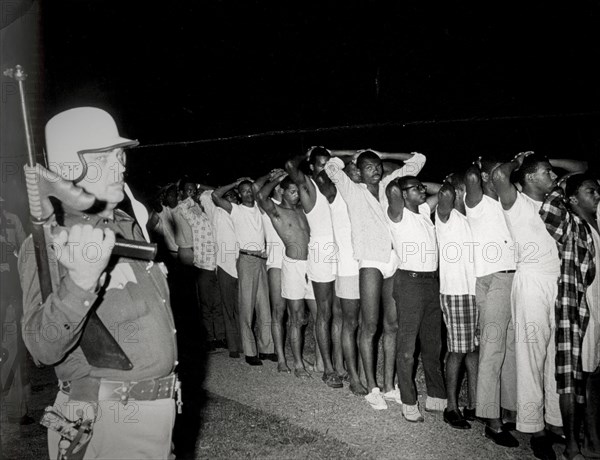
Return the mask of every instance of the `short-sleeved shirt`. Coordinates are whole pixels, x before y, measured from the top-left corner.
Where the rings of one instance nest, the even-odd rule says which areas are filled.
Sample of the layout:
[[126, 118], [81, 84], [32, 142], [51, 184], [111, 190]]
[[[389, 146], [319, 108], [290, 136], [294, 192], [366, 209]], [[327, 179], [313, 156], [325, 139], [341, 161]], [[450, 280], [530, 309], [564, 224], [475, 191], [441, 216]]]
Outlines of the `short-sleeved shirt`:
[[189, 197], [178, 206], [180, 215], [186, 220], [192, 231], [192, 236], [194, 265], [198, 268], [212, 271], [216, 269], [216, 244], [214, 232], [208, 215]]
[[440, 255], [439, 260], [440, 282], [440, 293], [447, 295], [476, 295], [475, 287], [476, 281], [475, 268], [468, 245], [473, 241], [472, 232], [466, 217], [455, 209], [452, 209], [448, 220], [444, 223], [436, 213], [436, 222], [435, 226], [437, 234]]
[[232, 204], [231, 216], [234, 226], [236, 237], [240, 250], [255, 251], [265, 251], [265, 235], [262, 217], [258, 206], [255, 202], [252, 208], [244, 205]]
[[401, 222], [393, 222], [386, 213], [394, 243], [394, 249], [399, 259], [398, 268], [402, 270], [406, 270], [420, 272], [429, 272], [436, 271], [438, 267], [438, 248], [435, 227], [430, 217], [431, 209], [427, 203], [422, 203], [418, 209], [418, 214], [404, 208]]
[[539, 213], [542, 203], [534, 200], [523, 193], [518, 192], [516, 200], [510, 209], [504, 211], [508, 227], [514, 240], [517, 259], [517, 270], [525, 272], [534, 272], [538, 274], [558, 277], [560, 273], [560, 262], [556, 242], [549, 234], [544, 223], [541, 218]]
[[472, 208], [466, 207], [466, 216], [474, 239], [467, 250], [472, 251], [475, 267], [475, 275], [479, 277], [506, 270], [516, 270], [516, 260], [513, 239], [506, 222], [500, 202], [484, 194], [481, 201]]

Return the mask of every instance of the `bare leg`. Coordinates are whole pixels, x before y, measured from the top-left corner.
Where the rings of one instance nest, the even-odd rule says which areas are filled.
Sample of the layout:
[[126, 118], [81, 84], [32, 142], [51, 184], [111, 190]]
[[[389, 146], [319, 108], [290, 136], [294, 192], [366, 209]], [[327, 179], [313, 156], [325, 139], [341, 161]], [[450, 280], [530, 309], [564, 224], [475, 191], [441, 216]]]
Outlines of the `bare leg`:
[[342, 346], [342, 337], [343, 317], [341, 303], [341, 299], [334, 295], [333, 297], [332, 312], [331, 338], [332, 346], [332, 354], [333, 366], [340, 377], [347, 375], [346, 369], [344, 367], [344, 360]]
[[360, 380], [357, 368], [357, 346], [356, 335], [358, 326], [359, 306], [359, 299], [340, 299], [343, 318], [342, 334], [341, 334], [343, 353], [347, 369], [350, 379], [350, 388], [353, 393], [361, 395], [368, 394]]
[[574, 393], [570, 393], [568, 394], [559, 394], [559, 400], [560, 408], [563, 424], [563, 430], [565, 437], [566, 446], [564, 452], [564, 456], [569, 460], [581, 453], [578, 441], [582, 418], [582, 410], [581, 405], [576, 403], [576, 397]]
[[324, 369], [323, 361], [318, 344], [317, 339], [317, 305], [315, 300], [306, 299], [306, 303], [308, 306], [311, 315], [313, 319], [313, 334], [315, 342], [315, 361], [312, 367], [314, 372], [318, 372], [322, 373]]
[[450, 411], [458, 409], [458, 402], [457, 404], [459, 385], [459, 374], [462, 363], [465, 359], [465, 354], [463, 353], [448, 352], [448, 355], [446, 361], [446, 374], [447, 396], [447, 409]]
[[383, 391], [388, 392], [394, 390], [395, 367], [396, 355], [396, 346], [397, 334], [399, 326], [395, 301], [393, 297], [394, 276], [383, 280], [381, 294], [381, 300], [383, 305], [384, 319], [383, 343], [384, 373], [384, 386]]
[[361, 325], [359, 335], [359, 353], [363, 364], [368, 392], [377, 387], [375, 372], [374, 354], [373, 345], [373, 338], [376, 332], [379, 319], [379, 308], [383, 278], [382, 274], [377, 268], [361, 268], [359, 272], [360, 298], [360, 309]]
[[324, 372], [327, 374], [334, 372], [331, 357], [331, 336], [330, 332], [332, 315], [333, 293], [333, 282], [327, 283], [320, 283], [312, 281], [313, 287], [317, 305], [316, 330], [318, 347], [321, 353], [324, 367]]
[[305, 314], [304, 300], [288, 300], [287, 300], [290, 310], [290, 340], [294, 362], [294, 368], [297, 370], [304, 370], [305, 368], [302, 358], [303, 334], [302, 328], [306, 325], [307, 321]]
[[278, 358], [278, 372], [291, 372], [286, 362], [284, 343], [284, 338], [285, 334], [284, 327], [284, 323], [286, 300], [281, 297], [281, 269], [271, 267], [268, 271], [268, 277], [269, 293], [272, 310], [272, 317], [271, 330], [273, 338], [275, 350]]
[[468, 397], [467, 408], [473, 409], [476, 402], [477, 386], [478, 372], [479, 354], [477, 350], [466, 355], [465, 362], [467, 372], [468, 388]]

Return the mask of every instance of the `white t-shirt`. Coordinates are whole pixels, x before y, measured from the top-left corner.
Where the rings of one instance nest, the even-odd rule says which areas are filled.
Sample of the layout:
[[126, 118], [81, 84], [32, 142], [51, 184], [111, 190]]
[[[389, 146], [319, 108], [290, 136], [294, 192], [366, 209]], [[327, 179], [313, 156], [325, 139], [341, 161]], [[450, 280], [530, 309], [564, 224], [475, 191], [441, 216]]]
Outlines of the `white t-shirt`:
[[475, 273], [477, 277], [485, 276], [496, 272], [516, 269], [516, 260], [514, 242], [506, 223], [501, 203], [484, 194], [481, 201], [473, 208], [466, 207], [466, 216], [472, 232], [473, 239], [464, 250], [472, 252], [475, 265]]
[[163, 206], [161, 211], [157, 213], [159, 221], [156, 227], [156, 231], [162, 235], [164, 239], [166, 245], [169, 251], [173, 252], [177, 252], [178, 247], [175, 241], [175, 219], [173, 214], [173, 210], [167, 206]]
[[560, 273], [560, 263], [558, 251], [555, 240], [549, 234], [539, 214], [542, 203], [534, 200], [523, 193], [518, 192], [516, 200], [512, 207], [504, 212], [508, 227], [515, 242], [515, 247], [517, 258], [517, 271], [531, 271], [537, 274], [558, 277]]
[[236, 237], [240, 250], [255, 251], [265, 251], [265, 237], [263, 221], [258, 205], [254, 202], [253, 208], [243, 205], [232, 204], [231, 216], [234, 226]]
[[475, 287], [476, 281], [474, 264], [469, 250], [465, 250], [467, 244], [473, 241], [471, 230], [466, 217], [454, 208], [445, 224], [436, 213], [436, 229], [440, 254], [439, 262], [440, 276], [440, 293], [448, 295], [476, 295]]
[[389, 223], [394, 247], [399, 260], [398, 269], [405, 270], [420, 272], [429, 272], [437, 270], [438, 266], [438, 250], [436, 234], [434, 225], [430, 218], [431, 210], [427, 203], [424, 203], [418, 207], [418, 214], [404, 208], [402, 220], [397, 223], [393, 222], [386, 213], [387, 218]]
[[600, 262], [600, 237], [594, 228], [590, 227], [593, 239], [595, 250], [596, 275], [593, 281], [588, 287], [586, 291], [586, 298], [590, 315], [588, 325], [583, 339], [582, 348], [582, 367], [584, 372], [594, 372], [600, 363], [600, 282], [599, 278]]
[[215, 205], [212, 199], [212, 195], [213, 191], [209, 190], [202, 193], [200, 197], [200, 202], [212, 223], [215, 233], [215, 237], [217, 248], [217, 259], [216, 264], [231, 276], [237, 278], [237, 272], [236, 263], [239, 251], [233, 222], [229, 213], [223, 209]]
[[359, 274], [359, 266], [358, 262], [354, 257], [351, 236], [351, 224], [346, 203], [338, 191], [334, 200], [330, 205], [331, 214], [333, 225], [334, 236], [338, 251], [337, 256], [337, 275], [345, 277], [348, 276], [355, 276]]

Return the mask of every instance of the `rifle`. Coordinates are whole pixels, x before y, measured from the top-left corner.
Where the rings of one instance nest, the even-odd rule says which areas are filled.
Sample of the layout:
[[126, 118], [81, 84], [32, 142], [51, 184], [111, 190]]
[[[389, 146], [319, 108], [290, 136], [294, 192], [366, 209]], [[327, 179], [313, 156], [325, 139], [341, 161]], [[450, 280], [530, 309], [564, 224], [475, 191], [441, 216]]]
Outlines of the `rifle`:
[[[24, 82], [27, 76], [22, 66], [18, 65], [13, 69], [4, 70], [4, 75], [14, 79], [18, 82], [20, 101], [27, 146], [28, 162], [24, 167], [32, 227], [32, 237], [34, 245], [42, 302], [57, 288], [59, 281], [58, 263], [56, 258], [48, 256], [48, 242], [52, 241], [52, 229], [57, 226], [53, 207], [49, 197], [53, 196], [71, 208], [80, 211], [88, 210], [95, 204], [95, 197], [36, 162], [34, 141], [25, 98]], [[133, 365], [120, 346], [98, 316], [94, 309], [89, 315], [79, 345], [91, 366], [124, 370], [132, 369]], [[157, 250], [156, 244], [122, 239], [117, 239], [111, 255], [148, 260], [153, 260]]]

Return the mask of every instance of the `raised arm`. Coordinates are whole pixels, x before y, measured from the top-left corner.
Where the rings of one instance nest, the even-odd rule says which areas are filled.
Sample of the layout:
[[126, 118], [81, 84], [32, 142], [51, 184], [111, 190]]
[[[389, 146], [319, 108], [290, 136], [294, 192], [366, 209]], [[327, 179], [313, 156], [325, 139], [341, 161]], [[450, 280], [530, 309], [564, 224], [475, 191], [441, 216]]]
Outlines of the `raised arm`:
[[306, 157], [304, 156], [297, 156], [285, 162], [285, 170], [289, 175], [292, 181], [298, 186], [300, 197], [300, 201], [306, 214], [313, 209], [316, 202], [317, 192], [316, 188], [312, 181], [300, 169], [300, 165]]
[[451, 212], [454, 207], [454, 202], [456, 198], [456, 192], [454, 187], [450, 183], [445, 181], [437, 193], [438, 199], [437, 214], [439, 218], [443, 223], [447, 222], [450, 216]]
[[479, 204], [483, 198], [483, 191], [480, 167], [475, 163], [470, 167], [468, 168], [465, 174], [465, 186], [466, 190], [465, 203], [468, 208], [472, 208]]
[[262, 188], [258, 188], [259, 181], [253, 184], [253, 188], [256, 200], [259, 206], [267, 215], [273, 219], [280, 218], [276, 207], [270, 196], [275, 187], [288, 175], [282, 169], [277, 172], [265, 176], [270, 178], [269, 182], [263, 183]]
[[232, 210], [232, 204], [226, 199], [224, 197], [225, 194], [239, 185], [243, 180], [247, 180], [249, 178], [239, 178], [234, 182], [230, 184], [220, 187], [214, 190], [212, 194], [212, 199], [215, 204], [226, 211], [230, 214]]
[[521, 152], [514, 157], [510, 162], [502, 164], [495, 169], [492, 174], [492, 181], [500, 199], [503, 209], [507, 210], [511, 209], [517, 198], [517, 189], [514, 184], [511, 183], [511, 174], [520, 167], [524, 158], [531, 152]]
[[422, 182], [427, 188], [427, 197], [426, 202], [431, 210], [431, 213], [435, 211], [438, 204], [438, 194], [441, 188], [442, 188], [442, 184], [430, 182]]
[[586, 161], [566, 159], [549, 159], [550, 164], [554, 167], [560, 168], [566, 170], [569, 174], [578, 173], [583, 173], [587, 171], [588, 167], [588, 162]]
[[392, 221], [397, 223], [401, 221], [403, 216], [403, 212], [405, 205], [401, 189], [396, 180], [390, 182], [386, 189], [386, 194], [388, 201], [388, 208], [387, 212], [389, 217]]

